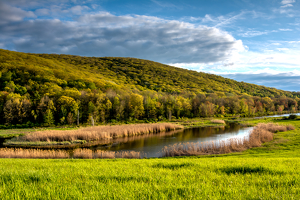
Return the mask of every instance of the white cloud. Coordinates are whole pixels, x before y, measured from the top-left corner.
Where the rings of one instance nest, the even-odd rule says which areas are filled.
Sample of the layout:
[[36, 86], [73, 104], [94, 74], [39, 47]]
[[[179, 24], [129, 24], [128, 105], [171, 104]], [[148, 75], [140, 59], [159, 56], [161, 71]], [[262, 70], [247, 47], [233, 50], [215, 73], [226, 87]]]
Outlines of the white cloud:
[[286, 5], [281, 6], [281, 8], [292, 7], [294, 6], [291, 4], [284, 4]]
[[243, 37], [253, 37], [262, 35], [266, 35], [270, 32], [266, 31], [261, 31], [249, 30], [251, 31], [247, 31], [243, 33], [241, 33], [237, 34]]
[[281, 3], [281, 4], [285, 5], [288, 4], [295, 3], [295, 0], [282, 0]]
[[290, 49], [286, 48], [275, 48], [279, 51], [288, 51]]
[[281, 31], [294, 31], [291, 29], [278, 29]]
[[16, 22], [21, 21], [25, 18], [27, 17], [30, 18], [34, 18], [36, 17], [34, 13], [30, 11], [25, 11], [19, 8], [13, 7], [8, 5], [1, 2], [0, 3], [0, 25], [2, 24], [6, 24], [12, 22]]
[[299, 16], [299, 14], [298, 10], [292, 9], [293, 5], [294, 7], [293, 3], [297, 2], [294, 0], [283, 0], [281, 1], [282, 7], [281, 5], [279, 9], [275, 9], [272, 11], [277, 12], [281, 14], [285, 14], [290, 17], [293, 17], [297, 15]]
[[82, 14], [82, 11], [90, 9], [86, 6], [82, 6], [76, 5], [78, 6], [75, 6], [71, 8], [70, 7], [70, 11], [73, 13], [71, 14], [80, 15]]

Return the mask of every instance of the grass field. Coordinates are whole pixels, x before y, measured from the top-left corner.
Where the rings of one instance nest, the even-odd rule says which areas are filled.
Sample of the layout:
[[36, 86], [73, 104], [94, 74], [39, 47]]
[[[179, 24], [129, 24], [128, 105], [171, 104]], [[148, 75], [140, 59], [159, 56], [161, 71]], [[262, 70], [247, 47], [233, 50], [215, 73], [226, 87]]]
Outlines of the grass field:
[[285, 125], [290, 124], [297, 129], [289, 131], [276, 133], [273, 141], [266, 143], [261, 147], [253, 148], [243, 152], [229, 154], [194, 157], [184, 157], [149, 159], [110, 159], [106, 160], [98, 159], [93, 160], [75, 159], [42, 159], [0, 159], [0, 199], [300, 199], [300, 120], [288, 120], [260, 119], [258, 120], [247, 120], [242, 123], [255, 124], [267, 121]]

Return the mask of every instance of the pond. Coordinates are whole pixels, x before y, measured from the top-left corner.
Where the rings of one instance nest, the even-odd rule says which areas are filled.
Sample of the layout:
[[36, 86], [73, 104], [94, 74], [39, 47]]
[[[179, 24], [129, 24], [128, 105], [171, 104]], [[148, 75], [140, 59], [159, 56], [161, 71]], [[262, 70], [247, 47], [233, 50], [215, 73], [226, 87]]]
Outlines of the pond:
[[[113, 139], [108, 145], [108, 141], [99, 141], [87, 146], [77, 146], [77, 148], [84, 147], [90, 148], [94, 150], [103, 150], [119, 152], [122, 151], [132, 151], [141, 152], [143, 157], [161, 157], [164, 147], [169, 146], [180, 143], [196, 143], [225, 140], [232, 138], [240, 138], [247, 137], [253, 128], [251, 127], [243, 127], [235, 123], [230, 123], [225, 126], [221, 127], [207, 127], [193, 128], [162, 133], [142, 135], [122, 138]], [[279, 117], [288, 116], [291, 114], [285, 114], [283, 115], [264, 116], [260, 118], [269, 117]], [[73, 152], [74, 147], [67, 147], [69, 152]], [[3, 147], [2, 143], [4, 142], [4, 138], [0, 142], [0, 147]], [[300, 115], [300, 113], [296, 113], [295, 115]]]
[[166, 146], [173, 145], [177, 143], [191, 143], [204, 142], [224, 140], [232, 138], [241, 138], [249, 136], [249, 132], [254, 128], [250, 127], [241, 127], [240, 125], [231, 123], [223, 127], [209, 127], [193, 128], [176, 131], [150, 135], [145, 136], [141, 136], [126, 138], [122, 138], [115, 141], [109, 145], [103, 146], [104, 145], [94, 146], [93, 149], [116, 151], [137, 151], [141, 152], [146, 157], [162, 157], [162, 149]]

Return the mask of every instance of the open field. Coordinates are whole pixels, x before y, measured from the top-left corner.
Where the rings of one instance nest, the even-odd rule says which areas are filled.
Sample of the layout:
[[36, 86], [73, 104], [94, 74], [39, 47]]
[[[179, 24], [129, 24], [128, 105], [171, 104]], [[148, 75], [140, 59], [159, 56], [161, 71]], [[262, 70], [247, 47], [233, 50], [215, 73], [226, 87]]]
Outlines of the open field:
[[[279, 120], [269, 119], [265, 121], [286, 125], [290, 124], [294, 126], [296, 130], [274, 133], [274, 140], [266, 143], [259, 147], [240, 152], [228, 154], [210, 155], [195, 157], [184, 157], [149, 159], [117, 159], [107, 160], [97, 159], [93, 160], [87, 159], [47, 159], [1, 159], [0, 170], [0, 199], [121, 199], [300, 199], [300, 121], [296, 120]], [[264, 122], [264, 118], [257, 120], [247, 120], [248, 124], [256, 124]]]
[[0, 199], [7, 199], [121, 199], [300, 199], [300, 161], [299, 157], [265, 156], [232, 156], [226, 157], [209, 157], [203, 158], [191, 157], [183, 158], [128, 160], [123, 159], [111, 160], [53, 160], [7, 159], [1, 160], [0, 171]]

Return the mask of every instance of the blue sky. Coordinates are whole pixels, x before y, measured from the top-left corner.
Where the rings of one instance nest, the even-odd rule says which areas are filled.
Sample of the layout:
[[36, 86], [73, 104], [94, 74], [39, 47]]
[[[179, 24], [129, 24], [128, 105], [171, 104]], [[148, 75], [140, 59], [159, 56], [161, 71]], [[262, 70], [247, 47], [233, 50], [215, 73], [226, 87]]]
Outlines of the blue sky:
[[69, 54], [85, 56], [116, 56], [142, 58], [193, 70], [216, 74], [237, 80], [292, 91], [300, 91], [300, 0], [201, 0], [197, 1], [181, 0], [101, 0], [97, 1], [91, 0], [82, 1], [70, 0], [41, 0], [37, 1], [23, 0], [0, 0], [0, 48], [23, 52]]

